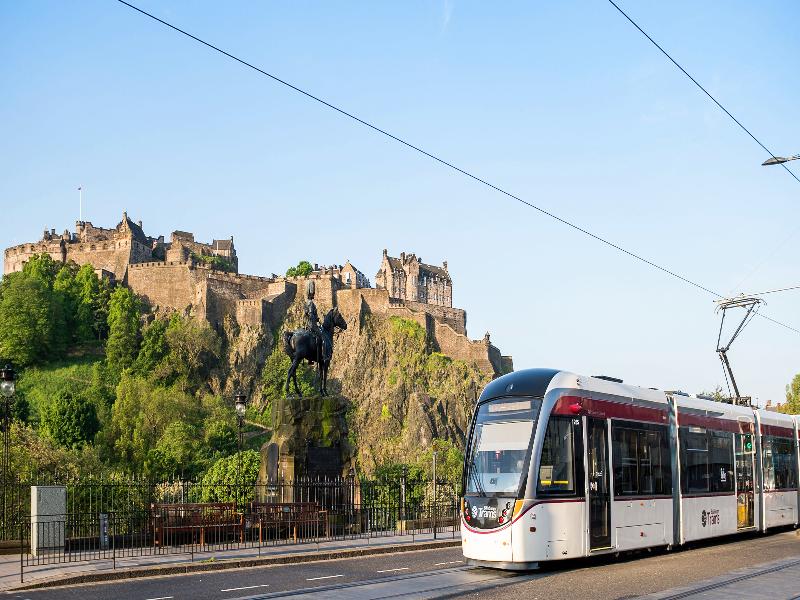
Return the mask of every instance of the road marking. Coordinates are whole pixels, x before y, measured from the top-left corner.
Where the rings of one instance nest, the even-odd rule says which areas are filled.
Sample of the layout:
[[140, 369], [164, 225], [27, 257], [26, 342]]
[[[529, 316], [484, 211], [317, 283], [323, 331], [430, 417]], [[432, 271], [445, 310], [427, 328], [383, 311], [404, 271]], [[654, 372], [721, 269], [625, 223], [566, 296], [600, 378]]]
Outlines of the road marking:
[[454, 564], [459, 564], [463, 562], [464, 561], [458, 560], [454, 561], [450, 561], [437, 563], [433, 566], [438, 566]]
[[255, 585], [239, 587], [222, 589], [219, 591], [224, 592], [237, 591], [242, 590], [253, 589], [258, 588], [269, 587], [269, 584], [261, 584], [259, 585]]
[[314, 581], [328, 579], [343, 577], [345, 575], [341, 574], [337, 574], [339, 575], [333, 575], [316, 577], [312, 578], [307, 578], [306, 581]]
[[175, 598], [172, 596], [168, 596], [166, 597], [162, 597], [146, 599], [147, 600], [169, 600]]
[[377, 573], [384, 573], [402, 571], [409, 570], [409, 568], [408, 567], [405, 567], [401, 568], [397, 568], [382, 570], [378, 570]]

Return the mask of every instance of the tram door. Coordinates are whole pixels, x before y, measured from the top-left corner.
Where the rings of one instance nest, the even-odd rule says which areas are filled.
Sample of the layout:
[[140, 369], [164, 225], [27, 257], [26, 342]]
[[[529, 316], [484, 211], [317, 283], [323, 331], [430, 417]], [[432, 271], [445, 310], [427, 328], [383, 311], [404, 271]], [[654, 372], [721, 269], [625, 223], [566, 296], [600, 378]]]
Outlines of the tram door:
[[747, 433], [735, 433], [736, 480], [737, 502], [737, 528], [742, 529], [754, 526], [754, 447], [752, 434]]
[[611, 547], [609, 470], [608, 449], [608, 432], [605, 419], [588, 418], [587, 442], [588, 458], [588, 473], [589, 489], [588, 493], [589, 507], [589, 520], [590, 550], [599, 550]]

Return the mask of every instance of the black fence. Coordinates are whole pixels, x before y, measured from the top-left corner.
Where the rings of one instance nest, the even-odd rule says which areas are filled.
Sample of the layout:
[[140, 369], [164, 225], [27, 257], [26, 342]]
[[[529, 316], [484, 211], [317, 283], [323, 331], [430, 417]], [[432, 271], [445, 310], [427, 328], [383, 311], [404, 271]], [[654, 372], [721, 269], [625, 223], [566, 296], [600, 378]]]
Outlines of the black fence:
[[435, 537], [456, 537], [459, 530], [459, 493], [451, 482], [400, 478], [392, 480], [359, 481], [354, 478], [304, 479], [253, 484], [206, 485], [200, 482], [179, 481], [154, 483], [142, 480], [85, 480], [66, 484], [66, 513], [30, 515], [30, 486], [19, 485], [9, 499], [20, 500], [14, 515], [4, 514], [4, 534], [20, 544], [20, 578], [32, 566], [86, 561], [109, 560], [115, 568], [117, 560], [146, 556], [177, 554], [196, 554], [243, 549], [260, 550], [272, 546], [379, 537], [429, 534]]

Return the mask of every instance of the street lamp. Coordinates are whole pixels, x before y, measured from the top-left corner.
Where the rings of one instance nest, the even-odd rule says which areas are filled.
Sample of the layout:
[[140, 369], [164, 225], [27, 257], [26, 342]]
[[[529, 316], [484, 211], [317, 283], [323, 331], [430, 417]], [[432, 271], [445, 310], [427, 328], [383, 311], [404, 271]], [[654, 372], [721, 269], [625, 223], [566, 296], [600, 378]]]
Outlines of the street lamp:
[[238, 489], [241, 484], [242, 456], [241, 454], [243, 438], [242, 430], [247, 404], [247, 396], [240, 390], [234, 395], [235, 403], [235, 409], [237, 417], [238, 437], [237, 464], [237, 491], [236, 496], [238, 500]]
[[3, 470], [3, 482], [7, 481], [10, 462], [9, 455], [10, 439], [9, 435], [11, 411], [11, 399], [15, 392], [15, 373], [10, 365], [6, 365], [4, 368], [0, 369], [0, 394], [3, 398], [3, 435], [4, 447]]
[[10, 459], [10, 433], [11, 399], [15, 392], [15, 373], [9, 364], [0, 370], [0, 394], [3, 399], [3, 446], [4, 450], [2, 468], [2, 502], [3, 512], [1, 525], [2, 531], [3, 539], [8, 539], [7, 533], [11, 520], [9, 517], [10, 511], [10, 507], [8, 502]]
[[786, 163], [787, 162], [800, 159], [800, 154], [798, 154], [788, 157], [784, 157], [774, 156], [768, 159], [762, 163], [762, 166], [767, 166]]

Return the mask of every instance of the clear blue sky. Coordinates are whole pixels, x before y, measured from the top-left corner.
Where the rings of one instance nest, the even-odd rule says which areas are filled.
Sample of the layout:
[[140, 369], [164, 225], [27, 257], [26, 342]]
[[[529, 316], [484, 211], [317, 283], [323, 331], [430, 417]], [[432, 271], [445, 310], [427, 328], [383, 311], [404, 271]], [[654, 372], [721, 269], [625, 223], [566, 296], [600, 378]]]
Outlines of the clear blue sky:
[[[516, 367], [551, 366], [589, 374], [607, 373], [641, 385], [696, 392], [724, 381], [715, 350], [717, 321], [711, 297], [648, 268], [389, 141], [110, 0], [80, 2], [3, 2], [0, 6], [0, 196], [3, 208], [2, 247], [39, 238], [44, 228], [72, 229], [78, 213], [77, 185], [86, 186], [85, 218], [112, 227], [125, 209], [153, 235], [183, 228], [203, 240], [234, 235], [243, 273], [281, 272], [302, 258], [323, 264], [349, 260], [373, 277], [382, 251], [414, 251], [428, 262], [448, 261], [454, 281], [454, 304], [467, 309], [472, 338], [491, 330], [493, 342], [514, 357]], [[604, 0], [565, 3], [367, 2], [218, 3], [139, 0], [138, 5], [491, 181], [712, 288], [726, 292], [767, 289], [800, 282], [798, 267], [800, 185], [779, 169], [759, 166], [766, 156]], [[800, 152], [799, 4], [792, 2], [624, 2], [622, 6], [777, 154]], [[730, 352], [743, 392], [781, 401], [785, 385], [800, 368], [800, 336], [757, 319]], [[800, 328], [800, 292], [770, 297], [767, 313]]]

